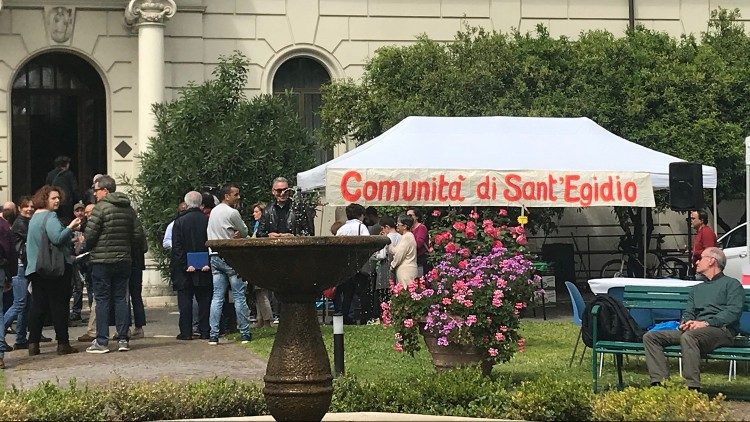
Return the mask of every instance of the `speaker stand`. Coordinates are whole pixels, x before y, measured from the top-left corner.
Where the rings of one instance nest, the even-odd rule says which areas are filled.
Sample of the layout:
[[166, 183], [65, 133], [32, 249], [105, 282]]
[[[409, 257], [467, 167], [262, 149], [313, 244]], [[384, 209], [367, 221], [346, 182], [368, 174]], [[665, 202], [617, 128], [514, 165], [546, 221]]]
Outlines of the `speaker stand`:
[[694, 278], [695, 276], [695, 269], [693, 261], [692, 252], [692, 245], [693, 241], [692, 236], [692, 232], [691, 211], [686, 211], [687, 233], [687, 250], [688, 258], [687, 260], [689, 267], [688, 275]]

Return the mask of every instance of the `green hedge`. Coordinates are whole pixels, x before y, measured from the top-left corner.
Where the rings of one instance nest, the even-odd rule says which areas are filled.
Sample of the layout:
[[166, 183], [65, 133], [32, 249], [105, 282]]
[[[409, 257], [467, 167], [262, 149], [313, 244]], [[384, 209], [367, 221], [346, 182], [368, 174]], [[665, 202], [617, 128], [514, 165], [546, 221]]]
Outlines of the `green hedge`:
[[[514, 387], [509, 379], [482, 377], [476, 369], [465, 369], [441, 373], [429, 373], [417, 378], [387, 380], [374, 383], [351, 377], [336, 379], [331, 412], [386, 412], [547, 421], [558, 420], [724, 420], [727, 416], [722, 395], [712, 400], [707, 396], [687, 390], [679, 382], [669, 383], [664, 387], [641, 389], [629, 388], [623, 391], [592, 395], [588, 384], [546, 377]], [[109, 420], [154, 420], [249, 416], [269, 414], [260, 387], [257, 383], [216, 378], [212, 380], [174, 382], [167, 380], [152, 382], [134, 382], [123, 380], [102, 385], [80, 387], [73, 381], [67, 388], [45, 383], [32, 390], [10, 390], [0, 396], [0, 420], [46, 420], [50, 421]]]

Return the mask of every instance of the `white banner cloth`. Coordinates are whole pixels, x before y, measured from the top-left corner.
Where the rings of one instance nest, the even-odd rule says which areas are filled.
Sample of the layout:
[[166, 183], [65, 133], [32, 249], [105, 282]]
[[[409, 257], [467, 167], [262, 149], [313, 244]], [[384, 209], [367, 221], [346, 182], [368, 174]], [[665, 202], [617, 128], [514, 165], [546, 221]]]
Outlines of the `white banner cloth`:
[[375, 168], [367, 169], [352, 169], [328, 168], [326, 172], [326, 198], [329, 205], [345, 205], [356, 202], [366, 206], [409, 205], [424, 206], [505, 206], [550, 207], [627, 206], [642, 207], [653, 207], [655, 203], [650, 174], [642, 172], [604, 171], [547, 171], [537, 170], [511, 171], [467, 169], [459, 170], [412, 169], [408, 168], [392, 169]]

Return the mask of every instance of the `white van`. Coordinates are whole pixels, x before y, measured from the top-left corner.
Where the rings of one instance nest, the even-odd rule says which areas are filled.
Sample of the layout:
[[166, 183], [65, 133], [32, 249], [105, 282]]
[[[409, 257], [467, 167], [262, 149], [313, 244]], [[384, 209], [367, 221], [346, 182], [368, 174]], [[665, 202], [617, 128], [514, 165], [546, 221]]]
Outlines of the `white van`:
[[723, 273], [738, 280], [742, 280], [742, 266], [748, 262], [747, 253], [747, 242], [746, 223], [743, 223], [725, 234], [718, 239], [718, 244], [723, 250], [727, 259], [727, 263]]

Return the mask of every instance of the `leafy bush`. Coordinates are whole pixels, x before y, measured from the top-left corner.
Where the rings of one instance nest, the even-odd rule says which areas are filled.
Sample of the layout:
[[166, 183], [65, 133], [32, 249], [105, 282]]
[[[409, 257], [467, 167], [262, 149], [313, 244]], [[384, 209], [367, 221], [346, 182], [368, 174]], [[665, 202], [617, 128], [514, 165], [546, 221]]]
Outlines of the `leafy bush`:
[[63, 388], [46, 381], [34, 389], [27, 391], [13, 390], [6, 392], [0, 403], [0, 420], [36, 420], [59, 421], [96, 421], [106, 419], [107, 415], [105, 406], [106, 396], [103, 391], [95, 388], [91, 389], [87, 386], [80, 388], [74, 380], [69, 383], [68, 388]]
[[213, 74], [216, 78], [199, 85], [191, 85], [181, 93], [181, 97], [171, 102], [155, 105], [156, 136], [150, 140], [151, 145], [140, 157], [140, 171], [134, 183], [130, 185], [133, 197], [139, 206], [139, 214], [152, 246], [150, 249], [162, 270], [166, 270], [167, 259], [160, 245], [166, 226], [174, 217], [177, 205], [189, 190], [199, 190], [205, 186], [220, 186], [229, 182], [238, 183], [243, 199], [240, 210], [242, 215], [249, 218], [251, 205], [254, 201], [271, 199], [270, 184], [275, 177], [282, 176], [294, 181], [297, 172], [309, 169], [314, 165], [315, 140], [299, 125], [296, 113], [285, 96], [262, 95], [246, 100], [243, 91], [247, 78], [247, 59], [238, 51], [230, 57], [222, 57]]
[[511, 394], [511, 411], [509, 417], [515, 419], [542, 421], [553, 420], [587, 420], [591, 418], [593, 394], [588, 383], [548, 377], [544, 377], [534, 381], [523, 382], [521, 386]]
[[664, 382], [663, 386], [640, 389], [629, 387], [621, 391], [614, 391], [606, 393], [598, 398], [594, 403], [592, 415], [592, 420], [615, 421], [637, 421], [642, 420], [663, 421], [667, 420], [692, 421], [726, 420], [728, 415], [723, 405], [724, 396], [720, 394], [713, 400], [706, 395], [686, 389], [680, 381]]
[[475, 368], [463, 368], [444, 372], [426, 374], [422, 377], [407, 380], [395, 379], [383, 380], [377, 383], [359, 380], [355, 377], [348, 376], [337, 379], [335, 383], [331, 412], [389, 412], [497, 418], [505, 416], [510, 400], [506, 392], [507, 382], [500, 380], [492, 380], [481, 375]]

